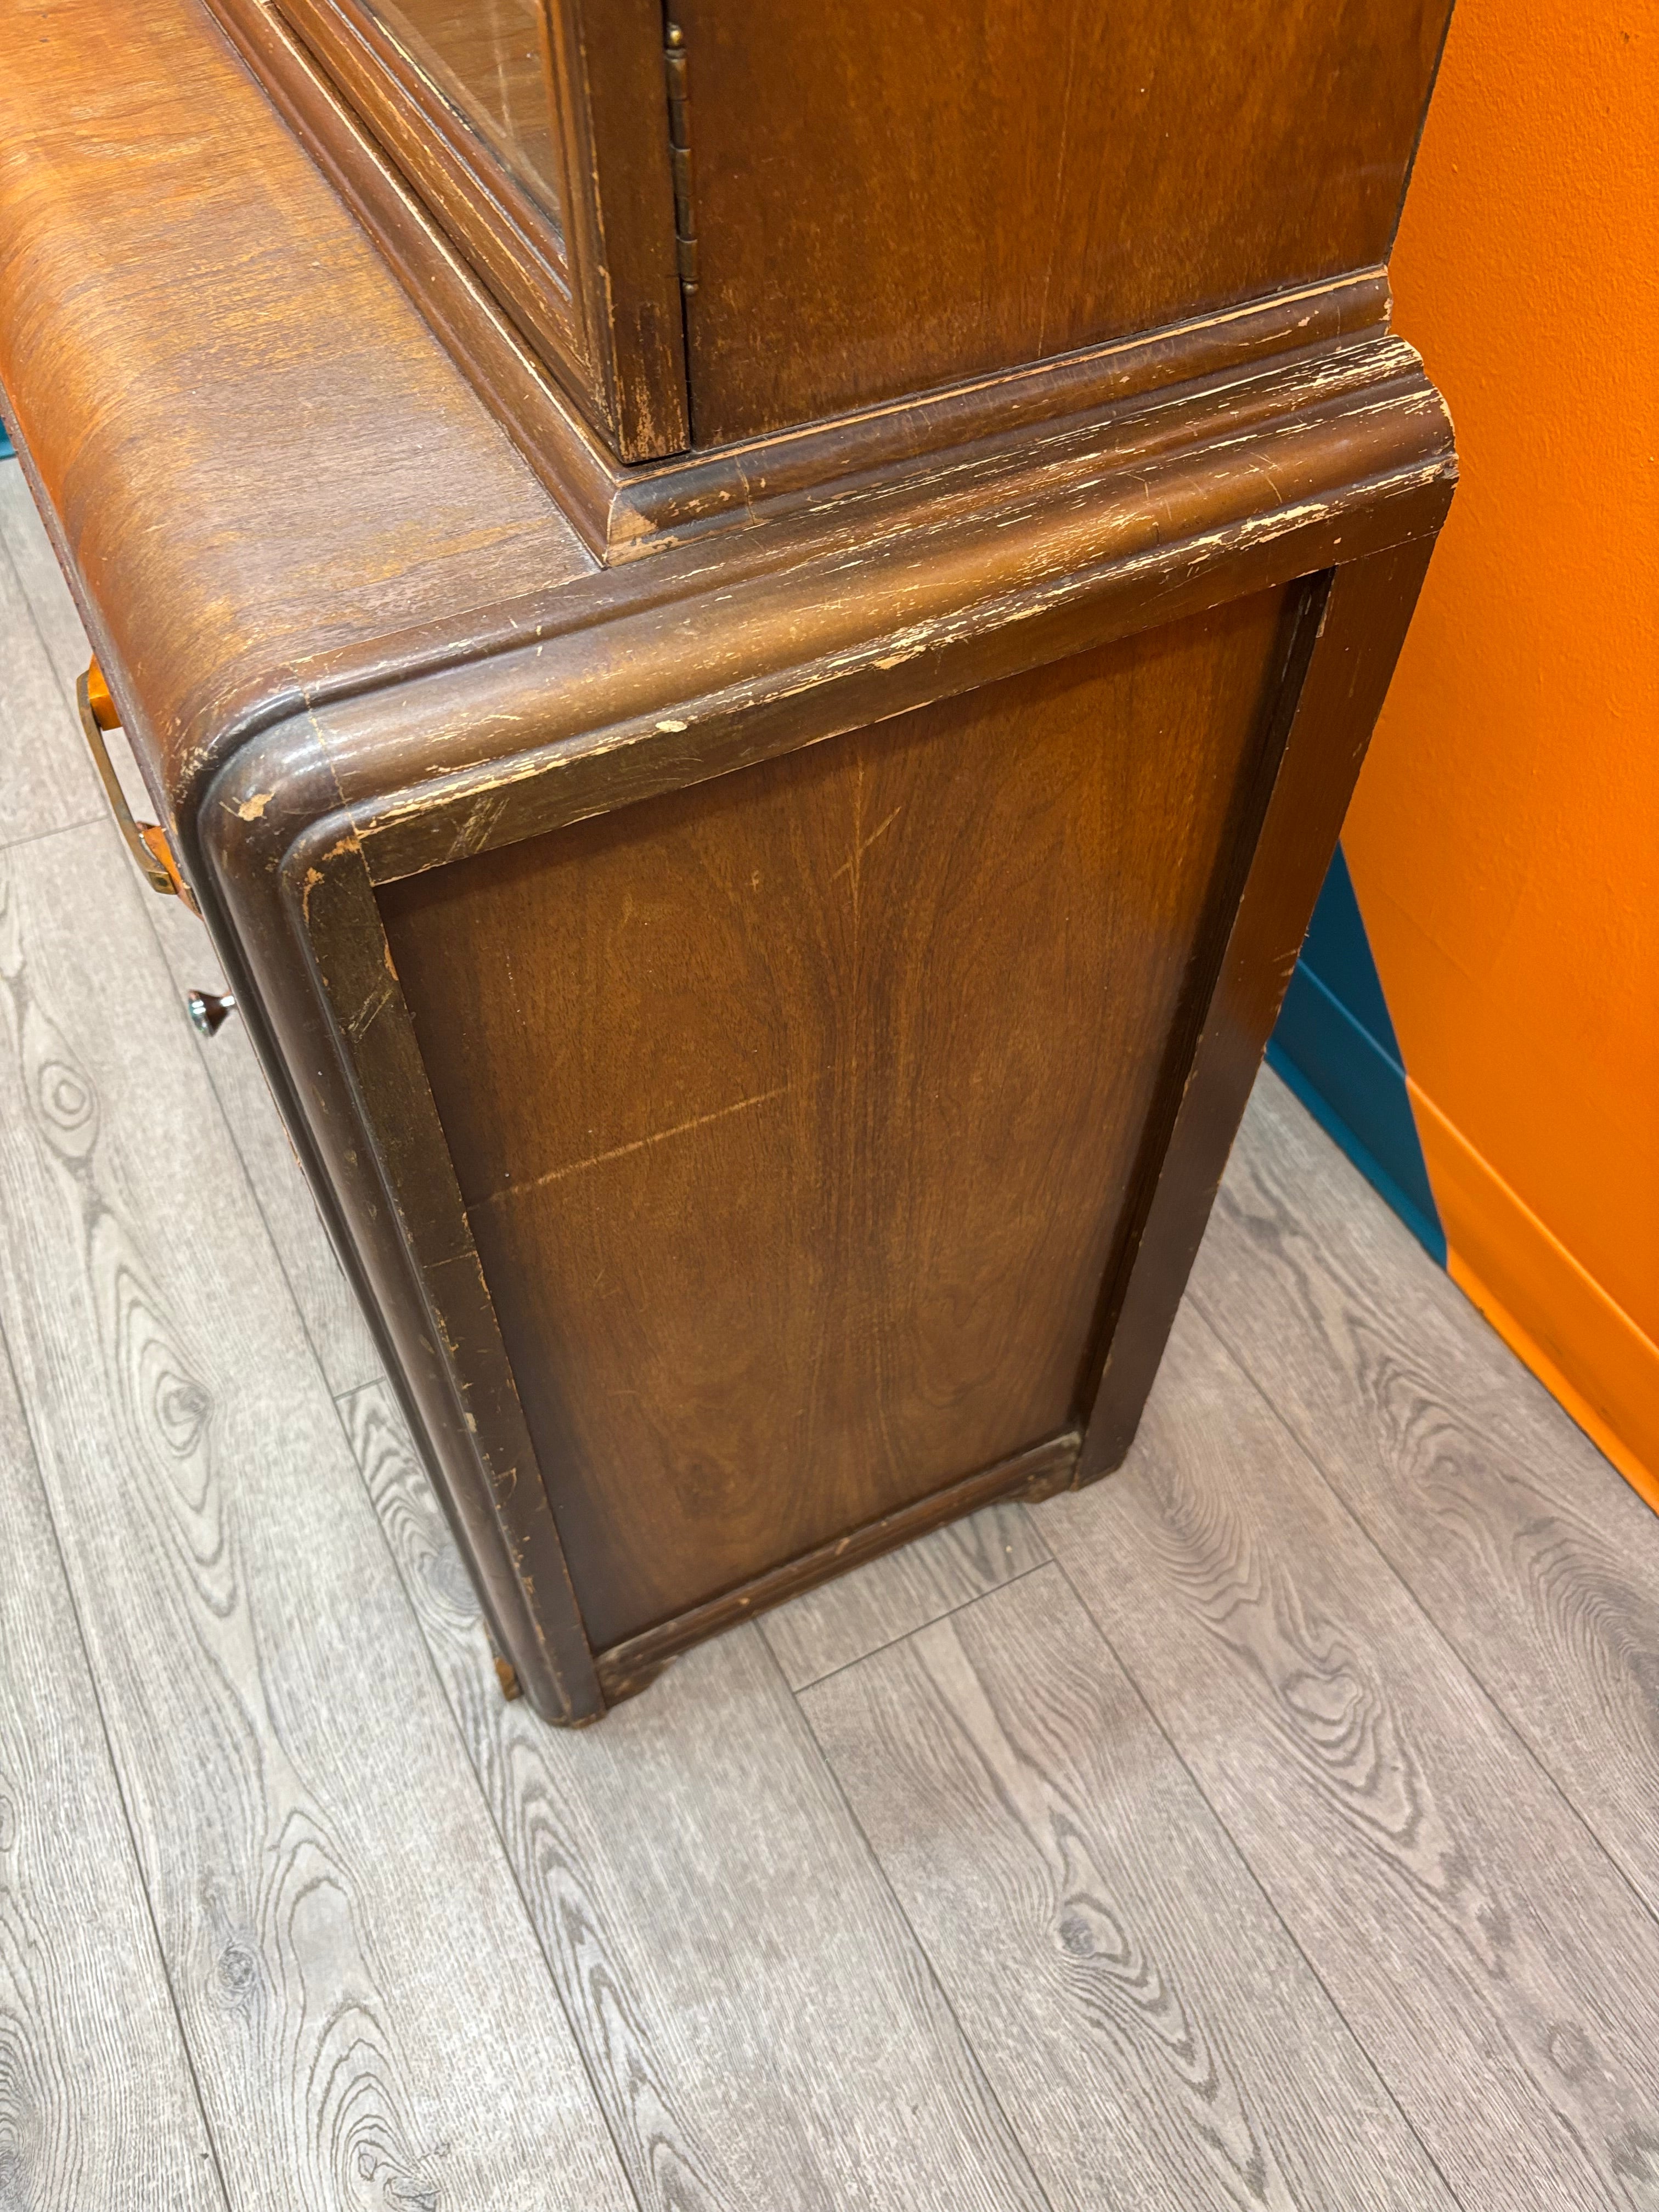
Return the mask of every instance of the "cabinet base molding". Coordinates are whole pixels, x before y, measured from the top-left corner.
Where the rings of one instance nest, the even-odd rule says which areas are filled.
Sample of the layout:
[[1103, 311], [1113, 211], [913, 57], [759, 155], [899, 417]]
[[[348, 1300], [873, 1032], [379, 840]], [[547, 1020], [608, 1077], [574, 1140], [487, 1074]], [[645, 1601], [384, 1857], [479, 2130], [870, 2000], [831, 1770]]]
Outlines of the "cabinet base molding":
[[700, 1642], [799, 1596], [855, 1567], [992, 1504], [1013, 1499], [1039, 1502], [1072, 1486], [1082, 1442], [1079, 1432], [1068, 1431], [1000, 1462], [800, 1557], [597, 1655], [595, 1665], [607, 1705], [646, 1689], [671, 1661]]

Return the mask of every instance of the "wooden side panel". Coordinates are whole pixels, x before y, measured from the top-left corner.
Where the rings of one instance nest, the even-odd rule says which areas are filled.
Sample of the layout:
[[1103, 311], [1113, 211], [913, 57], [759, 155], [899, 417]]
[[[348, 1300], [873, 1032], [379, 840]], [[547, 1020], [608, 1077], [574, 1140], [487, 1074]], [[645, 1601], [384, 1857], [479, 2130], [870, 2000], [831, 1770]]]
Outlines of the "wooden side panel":
[[1064, 1428], [1072, 1417], [1119, 1219], [1233, 822], [1259, 770], [1286, 599], [1275, 592], [570, 829], [382, 888], [381, 906], [592, 1640], [602, 1648]]
[[1079, 1478], [1085, 1481], [1116, 1468], [1128, 1448], [1152, 1385], [1242, 1115], [1295, 962], [1432, 551], [1433, 539], [1422, 538], [1337, 568], [1317, 617], [1317, 635], [1299, 686], [1279, 771], [1216, 975], [1158, 1182], [1133, 1254], [1125, 1249], [1105, 1361], [1087, 1418]]
[[911, 0], [847, 0], [837, 9], [781, 8], [756, 0], [674, 0], [689, 58], [700, 269], [687, 319], [694, 441], [709, 446], [1088, 344], [1385, 261], [1449, 9], [1449, 0], [1006, 0], [969, 9]]

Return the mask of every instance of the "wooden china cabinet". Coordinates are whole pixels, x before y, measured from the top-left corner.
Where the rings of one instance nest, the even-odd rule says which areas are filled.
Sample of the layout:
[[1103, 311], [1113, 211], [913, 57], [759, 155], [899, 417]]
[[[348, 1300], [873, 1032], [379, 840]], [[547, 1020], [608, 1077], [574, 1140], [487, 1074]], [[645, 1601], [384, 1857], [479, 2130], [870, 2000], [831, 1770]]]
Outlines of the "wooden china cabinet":
[[1386, 261], [1445, 28], [1448, 0], [852, 0], [835, 11], [745, 0], [63, 0], [32, 14], [0, 97], [0, 388], [100, 656], [85, 704], [90, 743], [130, 742], [161, 819], [129, 835], [157, 889], [184, 889], [210, 927], [515, 1674], [548, 1719], [588, 1721], [695, 1641], [987, 1501], [1091, 1480], [1127, 1451], [1403, 635], [1456, 471], [1444, 408], [1389, 320]]

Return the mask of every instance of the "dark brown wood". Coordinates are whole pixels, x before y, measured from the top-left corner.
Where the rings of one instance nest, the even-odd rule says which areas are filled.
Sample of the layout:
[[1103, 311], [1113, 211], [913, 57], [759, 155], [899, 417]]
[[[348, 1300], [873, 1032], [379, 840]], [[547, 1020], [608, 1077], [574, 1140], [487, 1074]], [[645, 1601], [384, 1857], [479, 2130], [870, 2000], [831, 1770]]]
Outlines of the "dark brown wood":
[[677, 268], [663, 76], [661, 0], [556, 0], [564, 11], [566, 36], [580, 61], [585, 96], [581, 143], [605, 277], [594, 319], [608, 326], [609, 398], [618, 452], [627, 459], [678, 451], [690, 440], [682, 300]]
[[1285, 605], [1267, 592], [661, 799], [406, 879], [380, 894], [386, 929], [592, 1640], [611, 1647], [1069, 1426], [1119, 1217], [1189, 967], [1228, 859], [1237, 795], [1258, 775]]
[[[311, 674], [313, 709], [332, 700], [331, 757], [376, 882], [387, 881], [696, 781], [1304, 575], [1438, 526], [1455, 466], [1444, 411], [1409, 349], [1395, 341], [1127, 405], [1061, 435], [957, 456], [948, 468], [894, 468], [856, 497], [712, 549], [692, 545], [505, 610], [495, 636], [444, 624], [401, 641], [415, 685], [350, 705], [362, 664], [346, 657]], [[199, 774], [216, 756], [204, 746], [185, 765]]]
[[1251, 1087], [1298, 952], [1433, 548], [1424, 538], [1336, 571], [1249, 872], [1139, 1232], [1109, 1295], [1102, 1377], [1088, 1419], [1076, 1477], [1082, 1483], [1115, 1468], [1127, 1454], [1170, 1329]]
[[[1443, 417], [1413, 394], [1364, 385], [1341, 402], [1357, 410], [1352, 423], [1284, 447], [1275, 481], [1293, 502], [1269, 532], [1217, 529], [1230, 496], [1224, 475], [1194, 477], [1191, 456], [1170, 463], [1173, 482], [1206, 483], [1206, 497], [1172, 535], [1177, 507], [1164, 498], [1154, 571], [1142, 542], [1098, 480], [1084, 514], [1098, 557], [1091, 561], [1066, 501], [1032, 501], [1030, 539], [1012, 526], [985, 531], [982, 554], [1028, 596], [1009, 600], [981, 571], [981, 588], [1003, 611], [996, 626], [944, 623], [931, 650], [895, 653], [887, 591], [918, 607], [915, 514], [865, 552], [856, 595], [836, 603], [824, 585], [847, 565], [836, 536], [815, 566], [787, 532], [739, 595], [728, 586], [743, 564], [696, 562], [690, 552], [629, 584], [621, 605], [611, 586], [571, 603], [564, 629], [544, 617], [543, 642], [461, 663], [446, 644], [434, 672], [389, 691], [351, 690], [242, 744], [194, 815], [215, 856], [200, 855], [239, 907], [252, 1009], [278, 1024], [273, 1059], [301, 1094], [295, 1109], [319, 1143], [325, 1174], [398, 1356], [459, 1522], [487, 1474], [477, 1437], [447, 1414], [441, 1370], [471, 1357], [465, 1341], [436, 1356], [425, 1303], [407, 1279], [407, 1255], [384, 1185], [386, 1146], [408, 1153], [399, 1131], [430, 1109], [424, 1085], [369, 1097], [328, 1073], [353, 1062], [352, 1025], [401, 1020], [402, 994], [385, 993], [383, 957], [353, 956], [367, 988], [337, 1006], [282, 950], [293, 924], [277, 891], [289, 881], [303, 933], [312, 869], [356, 863], [351, 827], [371, 855], [429, 817], [439, 834], [424, 849], [427, 866], [490, 842], [709, 776], [923, 698], [947, 695], [1015, 664], [1038, 667], [1059, 653], [1211, 603], [1249, 576], [1267, 589], [1345, 542], [1358, 551], [1379, 531], [1432, 528], [1449, 489]], [[700, 653], [750, 668], [749, 693], [707, 720], [684, 712]], [[963, 553], [981, 540], [958, 521], [928, 559], [954, 561], [953, 590], [963, 588]], [[493, 732], [480, 782], [453, 770], [477, 749], [479, 732]], [[1314, 467], [1322, 490], [1297, 503], [1297, 467]], [[587, 716], [592, 733], [574, 746], [559, 718]], [[641, 734], [620, 745], [617, 714], [631, 708]], [[468, 1547], [487, 1589], [492, 1551]], [[398, 762], [422, 780], [400, 795]], [[550, 646], [564, 678], [549, 690]], [[336, 965], [326, 943], [317, 952], [325, 977]], [[500, 753], [503, 737], [521, 748], [516, 761]], [[1343, 467], [1360, 480], [1339, 494]]]
[[606, 561], [630, 560], [696, 536], [823, 504], [827, 496], [857, 497], [887, 469], [931, 453], [941, 459], [1044, 425], [1078, 427], [1122, 401], [1297, 355], [1363, 344], [1385, 333], [1389, 307], [1386, 272], [1377, 269], [1249, 303], [1219, 315], [956, 385], [918, 398], [707, 453], [629, 467], [618, 460], [350, 112], [319, 82], [319, 70], [262, 0], [212, 0], [217, 12], [286, 118], [367, 228], [412, 298], [590, 548]]
[[[281, 26], [262, 0], [209, 0], [237, 44], [287, 111], [325, 146], [337, 132], [339, 100], [359, 114], [481, 279], [527, 335], [537, 357], [626, 460], [678, 450], [689, 442], [681, 299], [676, 264], [659, 0], [550, 0], [544, 21], [544, 58], [531, 84], [519, 56], [512, 106], [520, 121], [539, 121], [556, 208], [425, 78], [396, 31], [367, 0], [282, 0], [282, 10], [319, 59], [339, 100], [319, 72], [296, 68]], [[489, 60], [486, 18], [465, 4], [428, 10]]]
[[[1052, 605], [1036, 580], [1026, 617], [988, 634], [968, 629], [944, 635], [936, 654], [901, 657], [881, 650], [882, 632], [865, 647], [863, 669], [843, 648], [823, 668], [799, 611], [825, 606], [821, 575], [786, 556], [780, 572], [791, 594], [771, 611], [778, 638], [808, 657], [803, 667], [756, 676], [750, 699], [707, 728], [646, 706], [640, 747], [653, 749], [646, 761], [617, 744], [615, 713], [568, 656], [586, 650], [579, 627], [559, 648], [570, 680], [550, 699], [533, 646], [404, 686], [402, 722], [386, 693], [346, 698], [319, 720], [311, 709], [302, 720], [310, 741], [327, 751], [326, 796], [337, 805], [348, 791], [362, 788], [355, 807], [360, 839], [346, 833], [351, 818], [325, 813], [323, 789], [308, 797], [298, 771], [293, 737], [278, 724], [264, 741], [245, 744], [208, 796], [200, 817], [218, 857], [213, 866], [241, 901], [278, 868], [293, 888], [302, 927], [314, 902], [305, 895], [314, 869], [353, 865], [357, 842], [373, 850], [379, 839], [374, 810], [399, 834], [414, 820], [410, 801], [451, 825], [428, 853], [428, 866], [516, 830], [621, 805], [817, 733], [805, 709], [833, 717], [830, 728], [867, 717], [872, 685], [896, 708], [912, 684], [940, 693], [983, 678], [983, 655], [1014, 647], [1036, 666], [1086, 626], [1097, 635], [1145, 624], [1149, 606], [1179, 612], [1179, 592], [1144, 599], [1145, 567], [1115, 530], [1109, 503], [1092, 518], [1121, 556], [1099, 573], [1077, 562], [1061, 517], [1043, 507], [1049, 529], [1059, 528], [1070, 588], [1095, 575], [1082, 605]], [[284, 968], [280, 928], [254, 928], [246, 941], [262, 966], [255, 997], [293, 1022], [282, 1054], [290, 1069], [306, 1069], [310, 1121], [325, 1136], [330, 1173], [343, 1184], [343, 1214], [377, 1272], [377, 1294], [392, 1327], [402, 1332], [405, 1367], [419, 1371], [422, 1352], [430, 1357], [423, 1307], [398, 1288], [403, 1254], [394, 1220], [374, 1184], [350, 1195], [388, 1143], [408, 1152], [401, 1132], [428, 1110], [425, 1085], [384, 1088], [373, 1100], [367, 1125], [362, 1095], [331, 1106], [324, 1065], [330, 1051], [309, 1041], [318, 1012], [301, 981]], [[1391, 514], [1383, 484], [1367, 472], [1359, 500], [1320, 498], [1299, 525], [1267, 541], [1281, 577], [1334, 533], [1358, 549]], [[727, 569], [690, 571], [682, 585], [709, 595], [691, 627], [718, 663], [726, 652], [718, 625], [723, 617], [746, 623], [743, 647], [752, 667], [763, 661], [756, 634], [757, 599], [745, 609], [721, 581]], [[382, 960], [359, 957], [365, 990], [324, 1012], [349, 1064], [353, 1030], [406, 1018], [400, 992], [387, 993]], [[483, 791], [441, 773], [445, 738], [483, 727], [508, 732], [524, 747], [516, 766], [495, 756]], [[1159, 555], [1185, 591], [1195, 574], [1211, 600], [1250, 569], [1243, 548], [1221, 536], [1231, 556], [1219, 571], [1194, 558], [1196, 543], [1214, 543], [1218, 533], [1196, 527], [1194, 539], [1165, 538]], [[641, 682], [654, 680], [650, 652], [635, 653], [608, 636], [617, 611], [608, 604], [587, 611], [599, 623], [592, 659], [605, 682], [639, 707]], [[1423, 501], [1418, 527], [1431, 527], [1449, 490], [1443, 459], [1404, 463], [1401, 492]], [[665, 708], [683, 696], [692, 666], [682, 642], [685, 617], [649, 617], [665, 648], [661, 696]], [[400, 754], [429, 779], [408, 798], [389, 793], [370, 805], [367, 789], [354, 780], [370, 766], [381, 785]], [[548, 712], [574, 704], [598, 719], [593, 735], [574, 750], [568, 738], [550, 743], [538, 731]], [[881, 561], [872, 556], [862, 575], [857, 617], [882, 618]], [[990, 542], [1028, 578], [1030, 562], [1016, 532], [1004, 529]], [[451, 1480], [456, 1495], [471, 1494], [465, 1454]], [[325, 978], [335, 963], [326, 943], [317, 952]], [[779, 693], [791, 703], [781, 725], [770, 702]], [[1396, 419], [1413, 441], [1420, 434], [1409, 411]], [[294, 822], [317, 822], [316, 830], [294, 842]], [[454, 697], [459, 682], [475, 700], [471, 714]], [[568, 793], [568, 776], [584, 766], [593, 772]], [[915, 531], [894, 532], [895, 546], [911, 546]], [[450, 1360], [465, 1365], [466, 1344], [450, 1347]], [[1346, 441], [1351, 461], [1371, 449]], [[271, 787], [283, 787], [281, 801], [266, 804]]]
[[[828, 13], [765, 8], [753, 0], [554, 1], [540, 112], [526, 83], [514, 102], [557, 176], [558, 215], [546, 213], [494, 146], [428, 86], [368, 0], [281, 0], [282, 9], [456, 250], [529, 341], [519, 373], [487, 301], [457, 308], [453, 270], [418, 299], [507, 419], [562, 445], [566, 429], [535, 386], [550, 373], [625, 459], [728, 446], [1372, 269], [1385, 260], [1449, 12], [1449, 0], [1345, 0], [1337, 7], [1238, 0], [1221, 8], [1141, 0], [1104, 15], [1083, 1], [1003, 0], [970, 14], [852, 0]], [[276, 52], [260, 0], [212, 0], [329, 163], [353, 173], [352, 195], [408, 274], [408, 223], [376, 216], [363, 147], [348, 148], [331, 86]], [[498, 19], [420, 2], [476, 47]], [[534, 64], [516, 46], [510, 58], [515, 84]]]
[[693, 1644], [776, 1607], [868, 1560], [905, 1546], [932, 1531], [1000, 1500], [1041, 1501], [1069, 1486], [1080, 1439], [1070, 1431], [1013, 1455], [865, 1526], [597, 1655], [596, 1668], [608, 1704], [636, 1693], [648, 1685], [672, 1659]]
[[427, 1400], [452, 1393], [454, 1410], [488, 1483], [450, 1494], [451, 1509], [470, 1553], [488, 1562], [487, 1593], [496, 1634], [539, 1712], [568, 1723], [597, 1717], [603, 1707], [589, 1650], [492, 1306], [490, 1289], [465, 1220], [414, 1035], [397, 1001], [398, 988], [374, 917], [372, 890], [356, 842], [328, 824], [297, 846], [289, 872], [298, 878], [306, 925], [322, 969], [319, 979], [334, 1003], [355, 1009], [337, 1036], [359, 1096], [397, 1100], [397, 1113], [379, 1117], [377, 1160], [388, 1217], [390, 1256], [399, 1258], [424, 1315], [423, 1344], [445, 1347], [442, 1362], [421, 1361]]
[[137, 18], [77, 2], [27, 13], [0, 80], [0, 111], [12, 161], [0, 198], [0, 390], [44, 514], [163, 819], [236, 734], [322, 679], [335, 656], [349, 656], [358, 684], [386, 665], [387, 640], [441, 619], [457, 643], [492, 610], [552, 592], [595, 566], [578, 536], [481, 408], [353, 218], [209, 21], [186, 0], [162, 0]]
[[715, 445], [1018, 362], [1040, 359], [1384, 262], [1450, 8], [1443, 0], [1010, 0], [973, 9], [859, 0], [830, 9], [779, 8], [757, 0], [676, 0], [692, 74], [700, 278], [687, 310], [693, 429], [698, 445]]
[[[1413, 353], [1383, 331], [1376, 272], [1076, 359], [629, 478], [586, 432], [565, 441], [572, 485], [524, 465], [300, 145], [187, 0], [152, 0], [141, 21], [58, 0], [0, 80], [0, 387], [130, 736], [376, 1330], [507, 1660], [540, 1713], [580, 1722], [692, 1639], [1021, 1482], [1059, 1480], [1103, 1374], [1084, 1463], [1095, 1466], [1146, 1385], [1242, 1097], [1456, 469], [1447, 419]], [[464, 318], [477, 285], [432, 225], [388, 185], [380, 210]]]

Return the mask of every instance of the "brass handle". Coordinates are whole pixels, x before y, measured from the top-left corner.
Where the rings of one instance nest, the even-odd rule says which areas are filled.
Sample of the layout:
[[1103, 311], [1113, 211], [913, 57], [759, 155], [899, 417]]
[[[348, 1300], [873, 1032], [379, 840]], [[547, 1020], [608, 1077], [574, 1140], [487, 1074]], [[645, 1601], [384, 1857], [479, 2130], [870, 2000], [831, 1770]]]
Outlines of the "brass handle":
[[119, 714], [95, 658], [77, 681], [76, 697], [82, 728], [98, 773], [122, 835], [150, 887], [160, 894], [179, 896], [193, 912], [200, 912], [179, 869], [166, 830], [158, 824], [139, 823], [134, 818], [111, 763], [103, 733], [119, 726]]

